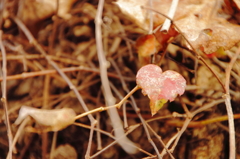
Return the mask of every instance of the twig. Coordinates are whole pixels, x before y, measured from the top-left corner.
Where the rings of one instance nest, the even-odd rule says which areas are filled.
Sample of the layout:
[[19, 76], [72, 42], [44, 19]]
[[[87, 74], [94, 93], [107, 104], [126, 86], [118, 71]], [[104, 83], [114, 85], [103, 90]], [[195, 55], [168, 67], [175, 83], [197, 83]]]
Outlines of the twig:
[[92, 142], [93, 135], [95, 126], [96, 126], [97, 123], [98, 125], [97, 120], [95, 120], [95, 121], [91, 123], [91, 126], [89, 138], [87, 150], [85, 155], [85, 159], [89, 159], [90, 158], [90, 154]]
[[124, 123], [123, 121], [124, 125], [124, 128], [127, 128], [128, 126], [127, 117], [126, 110], [126, 106], [127, 102], [126, 101], [123, 105], [123, 119]]
[[3, 60], [2, 61], [2, 75], [3, 81], [1, 82], [2, 90], [2, 96], [1, 100], [3, 104], [5, 116], [5, 122], [7, 130], [7, 133], [9, 145], [9, 158], [12, 159], [12, 149], [13, 151], [12, 142], [13, 138], [12, 136], [11, 127], [8, 114], [7, 96], [7, 85], [6, 81], [7, 73], [7, 69], [6, 52], [2, 42], [2, 36], [3, 32], [4, 31], [0, 30], [0, 46]]
[[[153, 32], [153, 11], [149, 10], [148, 9], [149, 19], [150, 19], [149, 22], [149, 30], [148, 34], [152, 34]], [[152, 5], [152, 0], [148, 0], [149, 7], [151, 7], [152, 9], [153, 3]]]
[[173, 152], [175, 148], [176, 147], [179, 140], [181, 136], [188, 126], [192, 119], [196, 114], [215, 105], [223, 102], [223, 99], [219, 99], [221, 100], [216, 100], [212, 102], [207, 104], [195, 111], [190, 114], [193, 114], [189, 117], [192, 117], [192, 118], [186, 118], [184, 123], [180, 131], [179, 132], [177, 137], [175, 141], [174, 142], [173, 146], [171, 148], [170, 152]]
[[[168, 14], [168, 18], [169, 16], [172, 20], [173, 18], [177, 8], [178, 2], [178, 0], [172, 0], [172, 1]], [[167, 18], [164, 22], [162, 27], [160, 31], [166, 33], [167, 33], [169, 29], [171, 24], [171, 20]]]
[[193, 117], [197, 114], [203, 111], [212, 107], [216, 105], [224, 102], [224, 100], [222, 99], [218, 99], [220, 100], [215, 100], [211, 102], [204, 105], [198, 109], [193, 112], [192, 113], [192, 117]]
[[[224, 62], [220, 61], [217, 57], [214, 57], [212, 58], [213, 62], [214, 62], [219, 65], [222, 69], [225, 69], [227, 66], [228, 65]], [[231, 71], [231, 75], [237, 80], [240, 81], [240, 78], [238, 74], [233, 71]], [[235, 69], [237, 69], [236, 67]], [[239, 60], [239, 57], [238, 58]]]
[[[116, 138], [111, 134], [107, 132], [97, 128], [94, 128], [95, 131], [99, 131], [101, 133], [110, 137], [111, 138], [116, 140]], [[167, 116], [163, 116], [154, 118], [146, 121], [147, 123], [150, 122], [157, 120], [169, 118], [173, 117], [171, 116], [173, 115], [169, 115]], [[129, 134], [130, 133], [143, 124], [137, 124], [135, 125], [130, 126], [128, 131], [127, 131], [125, 135]], [[150, 156], [154, 156], [153, 155], [146, 151], [140, 148], [139, 148], [135, 145], [130, 145], [133, 146], [139, 150], [140, 151]], [[87, 125], [80, 123], [76, 123], [75, 121], [74, 125], [83, 127], [89, 129], [91, 129], [91, 127]], [[108, 148], [109, 148], [110, 145], [108, 145], [106, 149], [106, 146], [105, 149], [98, 152], [92, 156], [90, 157], [93, 158], [95, 157], [104, 151]], [[166, 146], [167, 147], [169, 147], [173, 141], [169, 142], [168, 143]], [[110, 144], [115, 144], [118, 142], [116, 141], [113, 142], [113, 143]], [[176, 138], [174, 137], [172, 140], [173, 140]]]
[[27, 69], [27, 64], [26, 53], [23, 48], [22, 45], [15, 46], [5, 42], [3, 42], [4, 45], [12, 50], [19, 52], [21, 54], [23, 54], [17, 59], [22, 59], [23, 67], [23, 69], [26, 73]]
[[112, 106], [102, 107], [97, 108], [92, 110], [90, 110], [86, 112], [76, 116], [75, 119], [76, 120], [88, 115], [91, 114], [98, 112], [105, 111], [106, 110], [113, 109], [120, 106], [118, 104], [120, 103], [117, 104]]
[[[6, 79], [7, 81], [10, 80], [22, 79], [34, 77], [44, 75], [51, 74], [49, 75], [59, 73], [55, 70], [44, 70], [40, 71], [30, 72], [25, 72], [21, 74], [11, 75], [7, 76]], [[99, 73], [99, 70], [98, 69], [90, 68], [82, 66], [78, 67], [76, 67], [64, 68], [60, 69], [61, 71], [65, 73], [65, 72], [82, 71], [97, 73]], [[108, 77], [109, 76], [113, 78], [119, 78], [118, 76], [112, 73], [108, 73]], [[133, 81], [133, 79], [132, 78], [124, 77], [123, 78], [127, 81]], [[4, 80], [2, 79], [4, 78], [0, 77], [0, 81]], [[135, 79], [134, 80], [135, 82]]]
[[[123, 114], [122, 112], [123, 116], [123, 122], [124, 128], [127, 128], [128, 126], [127, 119], [126, 110], [126, 106], [127, 102], [131, 104], [127, 99], [123, 104], [122, 109]], [[118, 97], [119, 99], [123, 99], [125, 97], [122, 95], [121, 94], [115, 86], [110, 82], [110, 86], [111, 88]], [[115, 67], [114, 64], [113, 66]]]
[[[167, 49], [165, 49], [163, 53], [162, 52], [161, 57], [158, 63], [156, 64], [160, 66], [161, 66], [161, 64], [164, 58], [167, 53]], [[169, 45], [169, 44], [168, 43], [168, 45]]]
[[[222, 116], [221, 116], [208, 119], [200, 121], [191, 121], [189, 125], [188, 124], [188, 128], [192, 128], [201, 127], [205, 126], [209, 124], [216, 123], [224, 121], [227, 121], [228, 120], [228, 116], [226, 115]], [[170, 120], [166, 121], [166, 124], [169, 125], [178, 127], [182, 127], [184, 122], [180, 120], [176, 119], [172, 119], [174, 120]], [[237, 120], [235, 119], [240, 119], [240, 114], [234, 114], [234, 119]]]
[[188, 109], [185, 103], [183, 102], [181, 97], [179, 97], [180, 101], [181, 104], [184, 110], [186, 115], [187, 115], [188, 118], [192, 118], [192, 114], [191, 113]]
[[226, 79], [225, 84], [226, 94], [224, 95], [226, 108], [227, 110], [228, 119], [229, 127], [229, 152], [229, 159], [234, 159], [236, 156], [236, 149], [235, 132], [234, 120], [232, 108], [230, 100], [229, 88], [230, 78], [230, 74], [234, 64], [238, 57], [240, 53], [240, 46], [237, 51], [231, 60], [225, 72], [226, 72]]
[[[229, 128], [226, 126], [220, 123], [216, 123], [217, 127], [218, 126], [229, 133]], [[235, 132], [236, 137], [240, 138], [240, 133]]]
[[[97, 131], [97, 150], [101, 150], [102, 148], [102, 144], [101, 135], [99, 131]], [[97, 113], [96, 117], [97, 123], [100, 123], [100, 116], [101, 118], [100, 113]], [[99, 129], [100, 129], [100, 124], [97, 124], [96, 128]]]
[[173, 145], [170, 150], [171, 153], [172, 151], [172, 154], [174, 150], [177, 145], [179, 140], [181, 136], [184, 132], [192, 119], [193, 118], [186, 118], [184, 124], [181, 129], [178, 133], [178, 135], [175, 140]]
[[[168, 153], [171, 158], [171, 159], [175, 159], [174, 156], [172, 154], [168, 149], [163, 141], [162, 141], [161, 137], [152, 128], [148, 123], [145, 124], [148, 126], [148, 127], [152, 132], [158, 139], [163, 146], [164, 148]], [[162, 154], [161, 154], [162, 155]], [[162, 157], [163, 157], [163, 156]]]
[[[112, 94], [110, 87], [109, 81], [107, 75], [107, 69], [108, 63], [105, 57], [103, 49], [102, 38], [101, 23], [102, 25], [102, 12], [104, 4], [104, 0], [99, 0], [97, 12], [95, 19], [95, 25], [96, 41], [98, 58], [100, 66], [100, 75], [103, 88], [103, 92], [107, 106], [116, 104], [115, 103], [115, 99]], [[121, 146], [127, 153], [132, 154], [136, 153], [136, 148], [128, 146], [132, 144], [133, 144], [124, 134], [123, 126], [121, 122], [121, 120], [117, 112], [116, 108], [113, 108], [108, 111], [113, 127], [115, 131], [115, 135], [118, 142]], [[121, 140], [118, 140], [120, 138], [121, 136]], [[125, 144], [128, 143], [130, 144]]]
[[[49, 108], [48, 107], [49, 99], [49, 93], [50, 79], [50, 75], [46, 75], [44, 79], [43, 95], [43, 101], [42, 105], [43, 104], [42, 108], [45, 109]], [[48, 134], [49, 133], [45, 132], [41, 134], [42, 138], [42, 159], [46, 159], [47, 150], [48, 146]], [[50, 153], [50, 157], [51, 159], [51, 155]]]
[[[179, 135], [179, 132], [177, 133], [172, 137], [170, 139], [166, 145], [165, 146], [168, 150], [168, 146], [169, 148], [170, 146], [173, 142]], [[161, 156], [164, 156], [166, 153], [167, 152], [166, 149], [163, 149], [162, 153], [161, 151]]]
[[[12, 145], [12, 150], [14, 148], [17, 142], [17, 141], [21, 134], [24, 130], [24, 128], [30, 120], [30, 117], [29, 116], [25, 118], [19, 127], [14, 137]], [[9, 159], [10, 155], [10, 153], [8, 153], [7, 158], [8, 159]], [[13, 152], [16, 153], [18, 152]]]
[[3, 22], [3, 17], [5, 8], [7, 8], [6, 5], [6, 0], [2, 0], [0, 3], [0, 30], [2, 30]]
[[[58, 133], [56, 130], [53, 134], [53, 136], [51, 148], [50, 155], [50, 159], [54, 159], [54, 155], [56, 147], [57, 137]], [[42, 156], [42, 157], [46, 158], [43, 156]]]
[[[112, 134], [101, 129], [95, 128], [94, 129], [94, 130], [99, 132], [115, 140], [117, 139], [112, 135]], [[75, 121], [74, 125], [82, 127], [87, 129], [91, 129], [92, 128], [88, 125], [87, 125], [80, 123], [76, 123]], [[147, 155], [152, 156], [153, 156], [153, 155], [146, 151], [136, 146], [137, 145], [131, 145], [133, 146], [139, 150], [140, 151]], [[128, 132], [126, 133], [130, 133], [131, 132], [140, 126], [140, 124], [136, 124], [138, 125], [132, 126], [133, 128]], [[97, 154], [99, 154], [103, 152], [101, 151], [100, 150]], [[116, 142], [117, 141], [114, 141], [114, 145]], [[92, 156], [92, 157], [96, 155], [95, 153], [95, 155]]]
[[[98, 130], [96, 136], [97, 134], [97, 150], [101, 150], [102, 149], [102, 145], [101, 134]], [[101, 125], [98, 123], [102, 123], [100, 122], [101, 118], [100, 112], [96, 114], [96, 119], [98, 124], [96, 126], [97, 130], [98, 128], [99, 130]], [[99, 106], [100, 104], [100, 98], [102, 94], [101, 90], [98, 91], [98, 92], [96, 105]]]
[[[119, 140], [122, 140], [122, 138], [127, 137], [125, 136], [129, 134], [134, 130], [136, 129], [129, 129], [124, 135], [119, 137], [120, 138], [115, 138], [115, 141], [114, 141], [108, 145], [100, 151], [91, 156], [90, 158], [94, 158], [100, 154], [104, 151], [108, 149], [110, 147], [119, 142]], [[139, 148], [134, 144], [128, 142], [124, 144], [126, 145], [124, 146], [132, 147], [133, 148], [134, 147], [136, 149], [143, 150]], [[146, 151], [143, 152], [146, 153]]]

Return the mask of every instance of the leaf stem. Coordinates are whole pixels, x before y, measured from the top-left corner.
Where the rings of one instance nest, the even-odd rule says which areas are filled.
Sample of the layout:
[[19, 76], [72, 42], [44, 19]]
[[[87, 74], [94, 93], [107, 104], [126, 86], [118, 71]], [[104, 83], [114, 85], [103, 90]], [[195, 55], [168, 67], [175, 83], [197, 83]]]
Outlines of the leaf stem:
[[236, 156], [236, 149], [235, 132], [234, 120], [232, 108], [230, 100], [229, 86], [230, 82], [230, 74], [234, 64], [235, 63], [237, 59], [240, 54], [240, 46], [237, 51], [231, 60], [227, 68], [226, 69], [226, 77], [225, 84], [226, 94], [224, 95], [225, 99], [225, 103], [227, 111], [228, 116], [229, 130], [229, 151], [230, 151], [229, 155], [229, 159], [234, 159]]
[[76, 116], [75, 119], [76, 120], [88, 115], [94, 113], [103, 111], [108, 110], [114, 108], [120, 108], [123, 103], [134, 93], [139, 89], [141, 88], [139, 86], [135, 86], [120, 102], [114, 105], [105, 107], [100, 107], [89, 111]]

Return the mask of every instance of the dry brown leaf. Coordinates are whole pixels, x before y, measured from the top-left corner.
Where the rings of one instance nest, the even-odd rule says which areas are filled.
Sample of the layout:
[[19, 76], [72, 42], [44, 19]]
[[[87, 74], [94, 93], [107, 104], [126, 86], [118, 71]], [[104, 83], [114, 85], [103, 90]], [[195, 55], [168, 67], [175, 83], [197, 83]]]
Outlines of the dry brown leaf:
[[[180, 0], [175, 14], [174, 19], [176, 24], [181, 30], [187, 38], [193, 45], [195, 49], [199, 49], [203, 48], [204, 52], [208, 54], [217, 51], [217, 49], [221, 47], [226, 50], [227, 50], [240, 41], [240, 29], [239, 25], [232, 24], [227, 21], [224, 16], [218, 13], [219, 9], [221, 12], [222, 1], [216, 0], [210, 0], [212, 1], [204, 0], [199, 1], [193, 0]], [[148, 30], [148, 19], [150, 19], [146, 16], [146, 10], [141, 9], [141, 6], [147, 6], [147, 0], [142, 0], [137, 3], [130, 0], [119, 0], [115, 3], [117, 3], [123, 12], [127, 14], [141, 27]], [[166, 15], [171, 4], [171, 1], [167, 0], [158, 0], [160, 1], [153, 0], [153, 9], [154, 9]], [[162, 24], [164, 22], [165, 18], [159, 14], [155, 13], [153, 14], [154, 24], [155, 27]], [[212, 36], [209, 35], [204, 32], [205, 29], [212, 30]], [[185, 46], [189, 47], [188, 45]]]
[[157, 48], [156, 48], [158, 44], [154, 35], [148, 34], [149, 35], [145, 35], [138, 38], [136, 42], [136, 48], [139, 55], [143, 57], [147, 57], [152, 55], [153, 54], [157, 52]]

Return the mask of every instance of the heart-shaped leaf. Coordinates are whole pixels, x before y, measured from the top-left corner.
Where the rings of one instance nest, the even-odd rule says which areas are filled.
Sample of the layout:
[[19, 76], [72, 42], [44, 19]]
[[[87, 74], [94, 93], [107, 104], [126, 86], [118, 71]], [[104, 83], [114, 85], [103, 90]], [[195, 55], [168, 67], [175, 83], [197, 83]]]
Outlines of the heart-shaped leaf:
[[158, 66], [153, 64], [149, 64], [144, 66], [138, 71], [136, 78], [137, 85], [142, 88], [142, 92], [143, 94], [148, 96], [150, 100], [150, 107], [152, 115], [156, 114], [156, 113], [168, 100], [173, 101], [179, 93], [180, 96], [184, 93], [186, 86], [186, 80], [178, 73], [174, 71], [170, 70], [166, 71], [162, 73], [162, 69]]

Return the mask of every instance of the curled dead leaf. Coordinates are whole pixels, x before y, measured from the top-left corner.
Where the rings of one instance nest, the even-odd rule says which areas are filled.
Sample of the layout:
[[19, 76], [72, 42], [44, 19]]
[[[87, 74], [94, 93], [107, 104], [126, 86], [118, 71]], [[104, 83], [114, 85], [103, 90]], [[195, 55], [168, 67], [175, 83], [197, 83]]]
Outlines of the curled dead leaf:
[[55, 109], [53, 110], [39, 109], [26, 106], [22, 106], [19, 112], [19, 115], [15, 122], [16, 125], [19, 125], [27, 116], [31, 116], [37, 123], [48, 128], [47, 130], [52, 131], [57, 131], [61, 130], [74, 123], [76, 114], [74, 110], [70, 108]]

